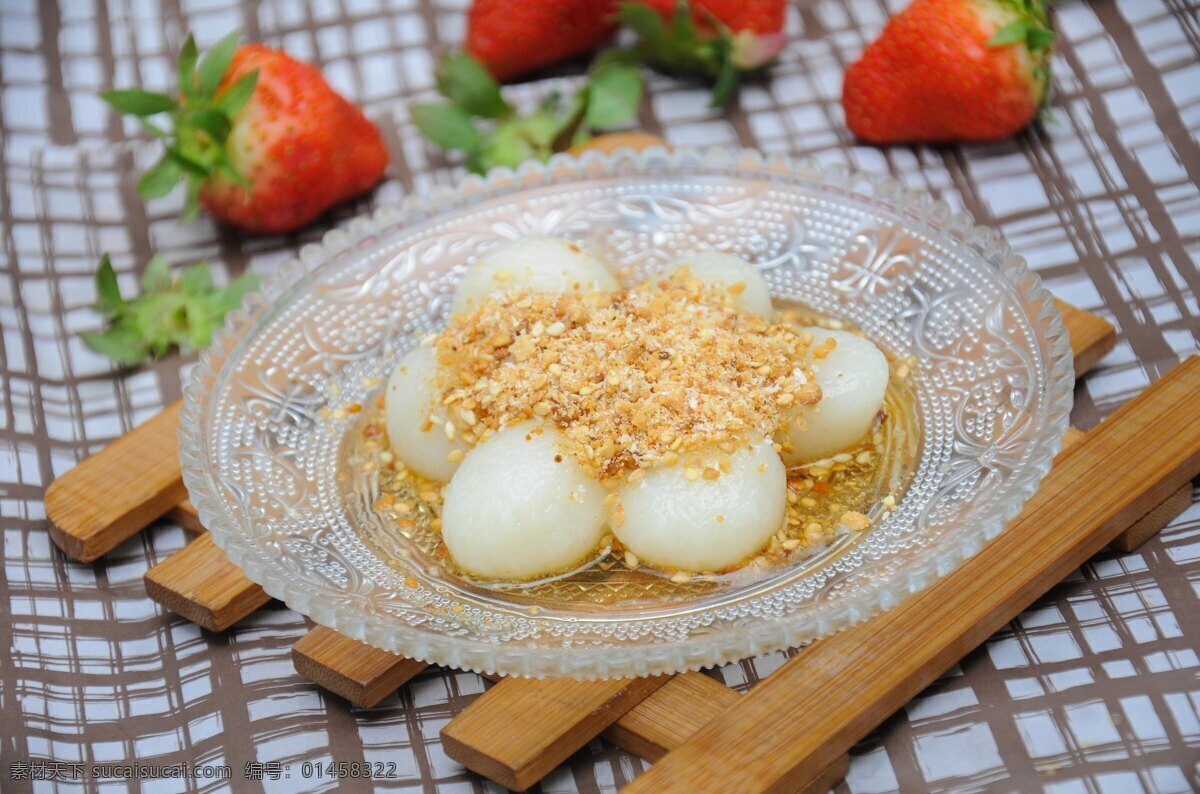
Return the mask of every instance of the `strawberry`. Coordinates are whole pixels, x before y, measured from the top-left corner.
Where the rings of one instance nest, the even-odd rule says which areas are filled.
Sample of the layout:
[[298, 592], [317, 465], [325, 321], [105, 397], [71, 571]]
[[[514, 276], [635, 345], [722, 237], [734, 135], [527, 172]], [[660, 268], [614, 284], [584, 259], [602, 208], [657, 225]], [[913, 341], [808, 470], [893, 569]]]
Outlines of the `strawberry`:
[[[138, 180], [139, 193], [146, 199], [167, 195], [182, 178], [188, 191], [183, 220], [193, 219], [200, 204], [217, 219], [251, 232], [272, 233], [288, 231], [308, 223], [330, 206], [370, 188], [382, 178], [388, 157], [379, 132], [358, 108], [333, 91], [316, 68], [258, 43], [237, 48], [237, 32], [224, 37], [200, 60], [192, 37], [184, 44], [179, 63], [180, 95], [176, 98], [135, 89], [103, 92], [102, 97], [118, 110], [136, 115], [147, 129], [163, 140], [166, 150], [162, 159]], [[165, 130], [149, 119], [159, 114], [169, 114], [173, 126]]]
[[[759, 34], [777, 34], [783, 31], [787, 3], [782, 0], [692, 0], [691, 12], [698, 27], [707, 34], [715, 33], [716, 25], [721, 25], [736, 33], [746, 31]], [[670, 20], [678, 5], [677, 0], [641, 0], [642, 3], [658, 11], [666, 21]]]
[[783, 32], [786, 10], [786, 0], [641, 0], [622, 4], [616, 18], [639, 34], [640, 44], [633, 51], [637, 56], [670, 70], [704, 76], [714, 80], [713, 106], [723, 105], [735, 89], [742, 73], [758, 69], [772, 60], [787, 42]]
[[468, 11], [465, 50], [482, 63], [497, 80], [507, 80], [565, 59], [594, 51], [615, 31], [615, 24], [608, 19], [615, 6], [615, 0], [475, 0]]
[[846, 72], [843, 89], [843, 103], [848, 127], [861, 138], [872, 143], [988, 141], [1009, 137], [1029, 125], [1048, 95], [1049, 65], [1055, 34], [1050, 30], [1041, 0], [916, 0], [887, 23], [882, 34]]

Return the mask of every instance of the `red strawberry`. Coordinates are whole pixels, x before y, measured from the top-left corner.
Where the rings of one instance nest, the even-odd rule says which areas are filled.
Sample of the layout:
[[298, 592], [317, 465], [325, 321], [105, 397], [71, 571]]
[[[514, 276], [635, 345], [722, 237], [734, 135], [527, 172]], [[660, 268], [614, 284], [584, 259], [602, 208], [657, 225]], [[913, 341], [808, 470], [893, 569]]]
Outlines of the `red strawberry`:
[[[700, 29], [709, 33], [715, 32], [712, 23], [714, 19], [735, 33], [745, 31], [762, 34], [780, 33], [783, 29], [786, 11], [786, 0], [691, 0], [692, 13]], [[657, 10], [668, 21], [678, 5], [677, 0], [640, 0], [645, 4]]]
[[1055, 34], [1050, 30], [1041, 0], [917, 0], [888, 22], [881, 36], [845, 74], [843, 102], [848, 127], [858, 136], [872, 143], [985, 141], [1007, 138], [1024, 128], [1035, 118], [1049, 87], [1049, 61]]
[[639, 54], [650, 61], [672, 70], [706, 76], [715, 80], [713, 106], [720, 105], [733, 93], [741, 73], [762, 67], [774, 58], [786, 43], [783, 31], [787, 0], [641, 0], [623, 3], [617, 18], [635, 31], [640, 37]]
[[[330, 206], [370, 188], [381, 179], [389, 157], [379, 132], [358, 108], [333, 91], [316, 68], [263, 45], [253, 44], [236, 49], [236, 32], [218, 42], [198, 64], [194, 41], [189, 37], [180, 58], [181, 93], [179, 99], [137, 90], [104, 92], [103, 97], [119, 110], [135, 114], [167, 144], [165, 157], [138, 181], [139, 192], [147, 199], [168, 194], [181, 177], [187, 182], [188, 202], [183, 218], [193, 217], [198, 203], [220, 220], [252, 232], [285, 232], [306, 224]], [[168, 132], [146, 120], [157, 113], [170, 113], [174, 127]]]
[[613, 33], [616, 25], [608, 19], [616, 5], [616, 0], [475, 0], [468, 12], [465, 50], [485, 65], [496, 79], [506, 80], [565, 59], [593, 51]]

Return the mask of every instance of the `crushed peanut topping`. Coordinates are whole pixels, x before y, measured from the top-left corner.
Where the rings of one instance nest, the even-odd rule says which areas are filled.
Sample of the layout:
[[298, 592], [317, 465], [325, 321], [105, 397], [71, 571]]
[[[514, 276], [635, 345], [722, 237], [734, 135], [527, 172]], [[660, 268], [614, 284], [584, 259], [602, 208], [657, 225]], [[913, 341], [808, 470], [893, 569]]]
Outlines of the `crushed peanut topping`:
[[[787, 324], [772, 324], [759, 317], [736, 313], [730, 291], [711, 287], [680, 270], [665, 279], [622, 292], [573, 294], [514, 293], [485, 301], [471, 313], [453, 317], [434, 343], [441, 368], [440, 393], [449, 415], [458, 417], [458, 432], [468, 443], [478, 443], [498, 429], [538, 416], [552, 420], [563, 432], [585, 471], [602, 479], [626, 476], [639, 468], [674, 464], [682, 454], [714, 445], [731, 452], [754, 435], [773, 435], [796, 405], [813, 405], [821, 399], [821, 389], [812, 381], [813, 336]], [[697, 473], [707, 479], [720, 474], [711, 466]]]

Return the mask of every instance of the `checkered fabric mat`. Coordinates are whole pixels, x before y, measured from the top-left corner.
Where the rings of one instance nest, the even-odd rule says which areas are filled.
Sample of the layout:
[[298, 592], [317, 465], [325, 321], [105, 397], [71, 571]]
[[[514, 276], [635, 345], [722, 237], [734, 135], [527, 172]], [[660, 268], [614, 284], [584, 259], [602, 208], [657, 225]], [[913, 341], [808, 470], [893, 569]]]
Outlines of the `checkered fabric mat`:
[[[375, 790], [496, 791], [443, 754], [438, 730], [484, 688], [475, 674], [432, 669], [373, 709], [353, 709], [295, 674], [288, 650], [307, 628], [302, 616], [273, 604], [222, 635], [210, 634], [157, 608], [143, 593], [142, 574], [186, 542], [183, 530], [163, 522], [90, 566], [67, 562], [49, 541], [41, 495], [51, 480], [179, 395], [189, 361], [174, 358], [125, 376], [83, 346], [77, 332], [97, 327], [92, 276], [102, 251], [110, 252], [126, 289], [155, 250], [179, 265], [207, 257], [223, 279], [248, 269], [265, 272], [328, 228], [372, 207], [456, 179], [463, 170], [421, 141], [406, 110], [408, 101], [430, 98], [436, 54], [461, 40], [466, 0], [174, 0], [0, 0], [0, 528], [5, 548], [0, 604], [0, 790], [87, 791], [81, 783], [19, 780], [33, 761], [230, 764], [231, 780], [107, 781], [100, 792], [369, 790], [368, 783], [300, 775], [304, 762], [395, 762], [394, 777], [374, 781]], [[639, 124], [678, 145], [723, 144], [786, 152], [893, 174], [998, 228], [1060, 297], [1109, 318], [1121, 331], [1117, 348], [1077, 389], [1073, 424], [1087, 429], [1200, 346], [1200, 11], [1187, 0], [1062, 2], [1052, 15], [1061, 34], [1051, 119], [1012, 141], [988, 146], [880, 149], [856, 145], [844, 127], [839, 101], [841, 73], [904, 0], [802, 0], [788, 11], [789, 44], [769, 80], [747, 84], [732, 109], [712, 111], [704, 87], [652, 75]], [[1095, 557], [855, 748], [843, 791], [1185, 792], [1200, 787], [1200, 507], [1195, 505], [1136, 554]], [[144, 204], [133, 183], [153, 155], [135, 125], [108, 112], [95, 93], [114, 84], [167, 88], [184, 31], [193, 30], [203, 47], [234, 27], [320, 64], [334, 87], [364, 104], [393, 151], [389, 180], [372, 197], [344, 207], [300, 235], [250, 239], [203, 221], [180, 227], [177, 195]], [[540, 784], [546, 792], [611, 792], [646, 768], [643, 761], [596, 739]], [[712, 671], [735, 689], [749, 689], [789, 656], [779, 652]], [[530, 102], [572, 76], [519, 86]]]

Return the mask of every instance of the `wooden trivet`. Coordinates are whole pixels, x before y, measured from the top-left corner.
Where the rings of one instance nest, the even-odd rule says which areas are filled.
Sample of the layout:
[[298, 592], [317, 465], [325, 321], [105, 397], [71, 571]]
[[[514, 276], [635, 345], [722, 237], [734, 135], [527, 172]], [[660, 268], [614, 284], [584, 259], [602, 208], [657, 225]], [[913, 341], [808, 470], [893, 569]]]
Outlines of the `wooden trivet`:
[[[474, 769], [512, 788], [527, 788], [597, 734], [652, 761], [686, 745], [710, 720], [725, 718], [743, 698], [702, 673], [686, 673], [672, 677], [606, 682], [502, 680], [443, 729], [447, 752]], [[62, 476], [47, 492], [47, 511], [55, 525], [52, 537], [71, 556], [91, 561], [124, 540], [162, 512], [192, 531], [203, 532], [193, 508], [184, 500], [175, 445], [163, 445], [164, 436], [174, 442], [178, 424], [178, 403]], [[265, 603], [267, 595], [238, 571], [208, 537], [202, 537], [147, 572], [147, 589], [157, 601], [212, 630], [224, 629]], [[365, 644], [318, 626], [292, 648], [298, 671], [357, 705], [374, 705], [426, 666]], [[1116, 335], [1103, 319], [1060, 303], [1075, 354], [1076, 374], [1081, 374], [1111, 349]], [[1186, 484], [1136, 520], [1129, 521], [1112, 545], [1122, 550], [1134, 549], [1190, 504], [1190, 488]], [[839, 781], [849, 760], [842, 752], [808, 776], [804, 790], [821, 790]], [[142, 487], [110, 494], [100, 485], [116, 468]], [[539, 720], [528, 721], [529, 703], [538, 703]], [[554, 703], [552, 719], [546, 719], [548, 703]], [[796, 659], [807, 659], [813, 650], [807, 648]], [[1083, 435], [1073, 430], [1067, 441]], [[98, 492], [113, 497], [97, 501]]]

